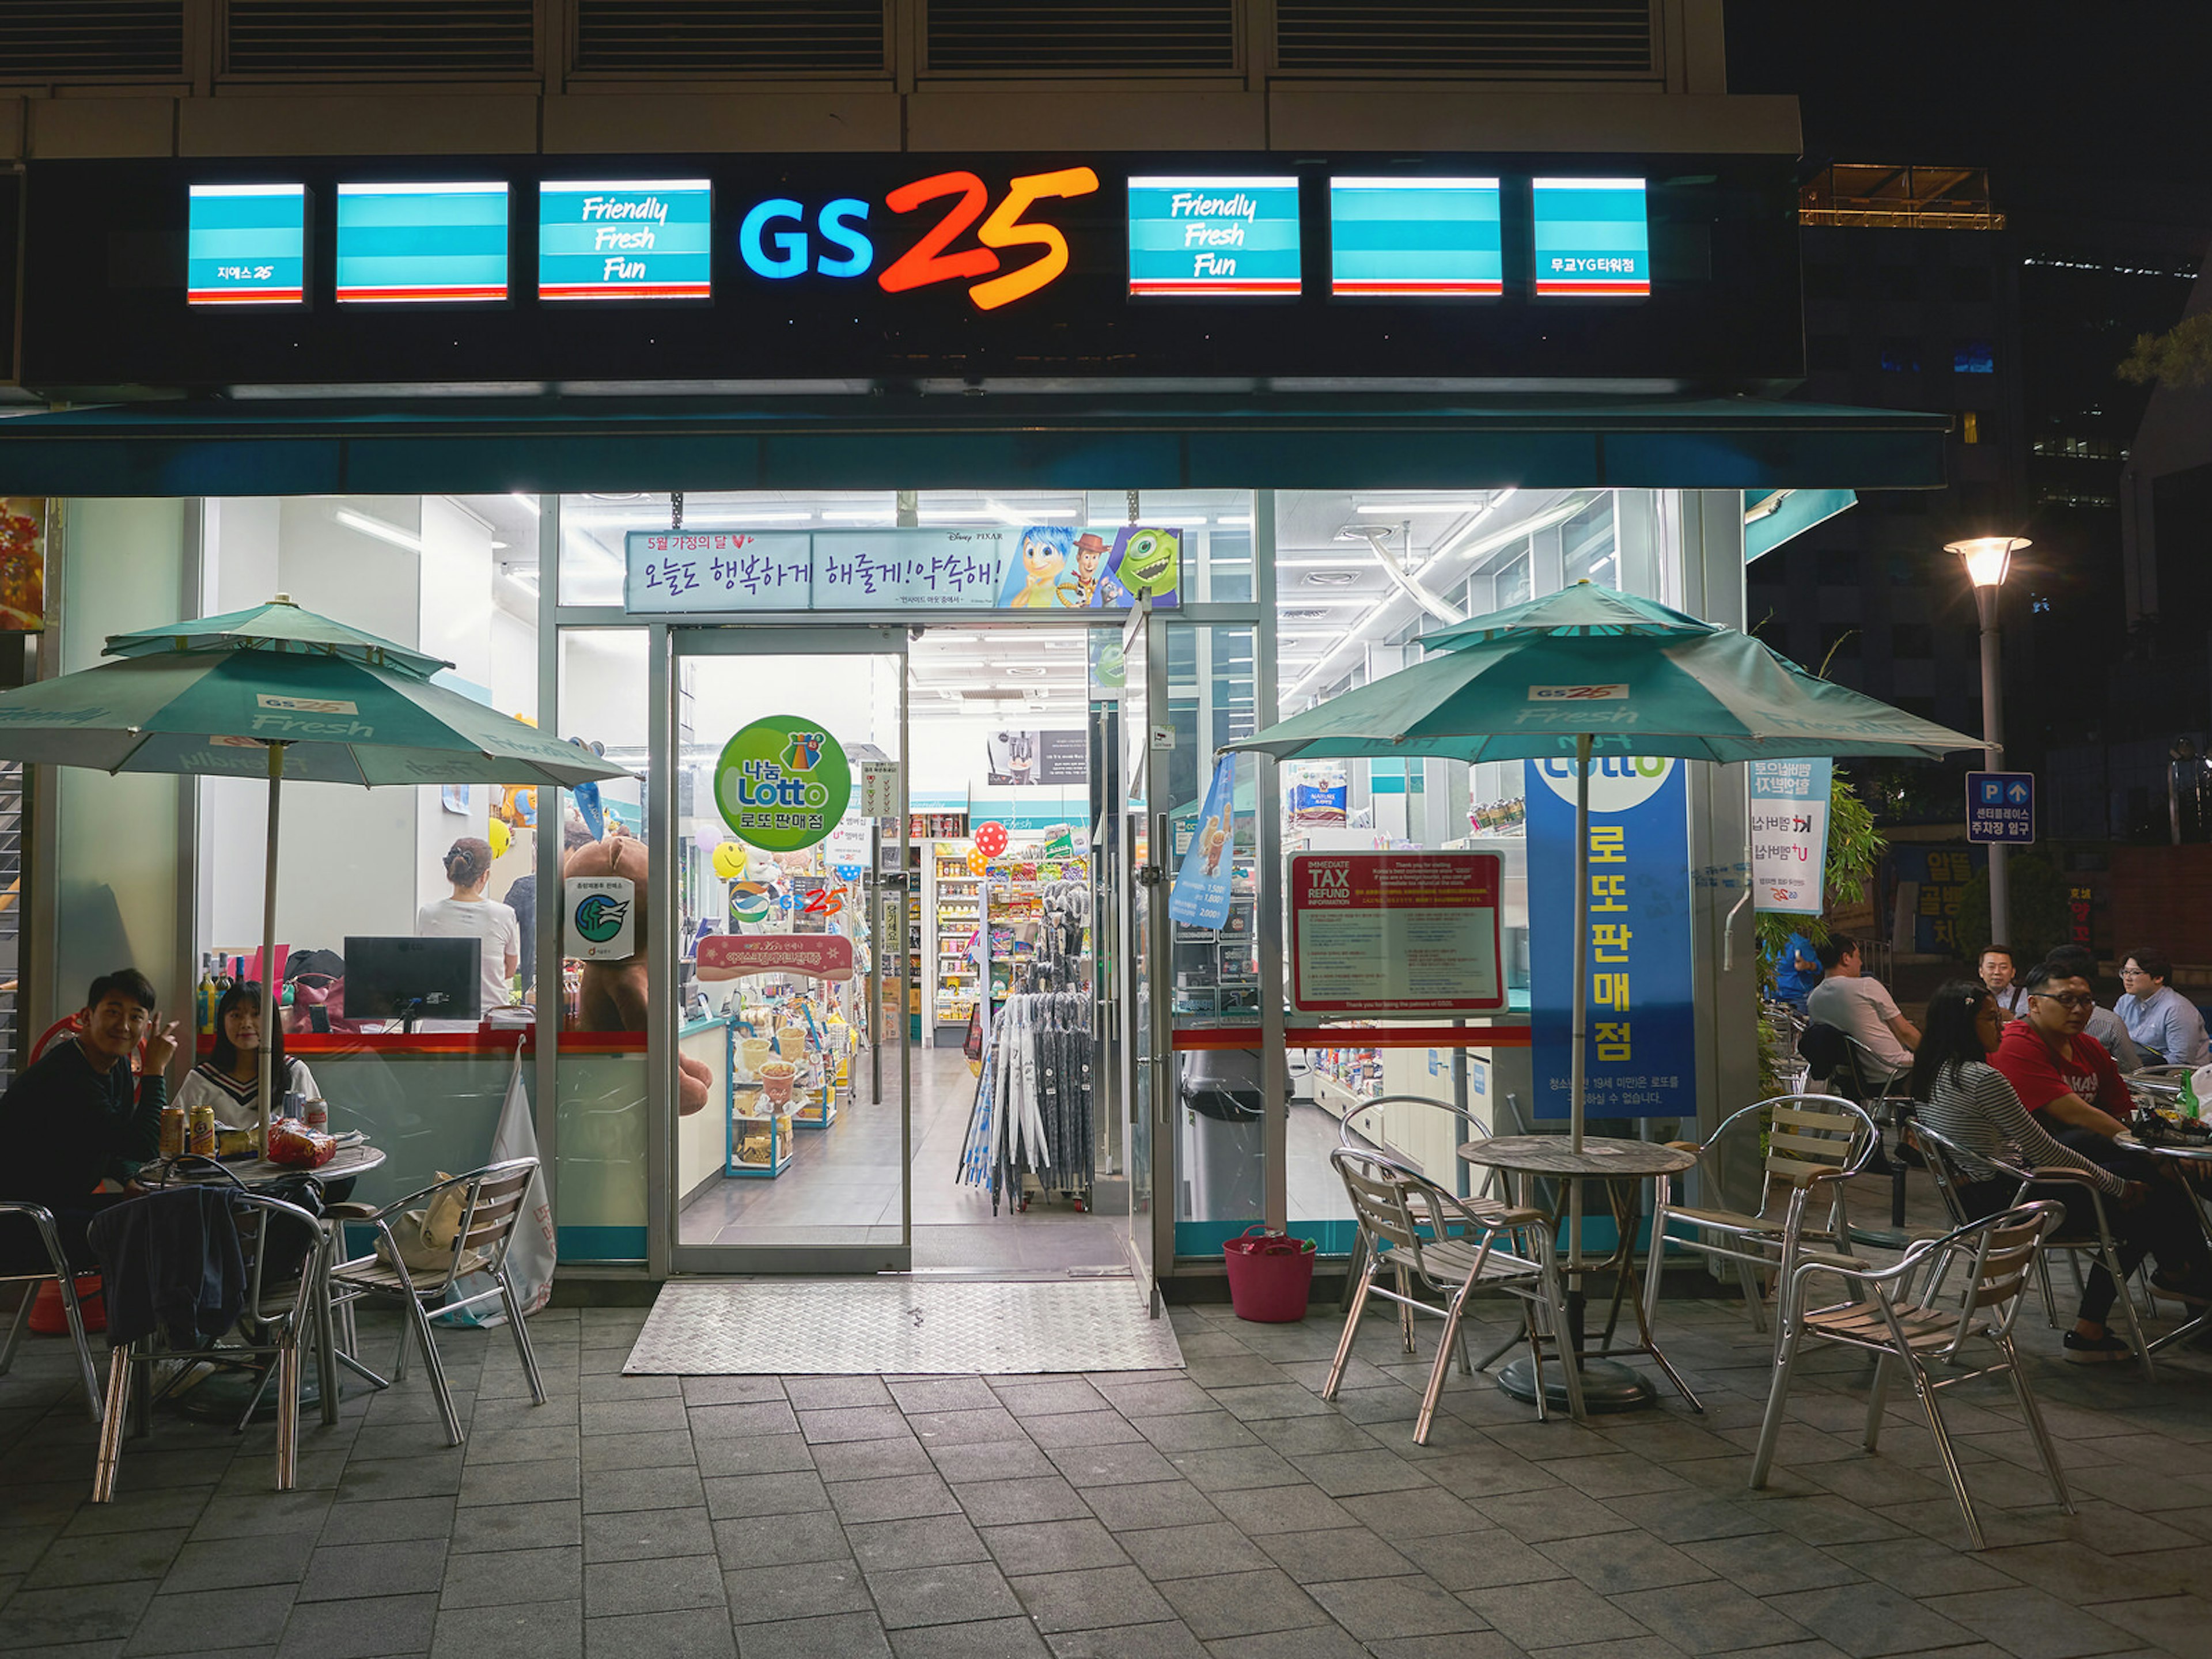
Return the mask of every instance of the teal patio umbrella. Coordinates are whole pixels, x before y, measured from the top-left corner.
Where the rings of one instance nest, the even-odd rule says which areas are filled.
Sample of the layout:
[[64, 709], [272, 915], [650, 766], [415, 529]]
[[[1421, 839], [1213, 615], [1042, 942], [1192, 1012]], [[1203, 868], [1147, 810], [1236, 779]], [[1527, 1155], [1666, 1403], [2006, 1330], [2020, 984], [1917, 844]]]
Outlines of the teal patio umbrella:
[[[281, 785], [285, 779], [375, 786], [480, 782], [569, 787], [628, 775], [588, 751], [432, 683], [432, 675], [453, 665], [304, 610], [282, 594], [257, 608], [108, 638], [105, 654], [117, 659], [0, 695], [0, 759], [124, 771], [269, 779], [263, 954], [268, 1019], [276, 1018], [274, 942]], [[260, 1097], [264, 1145], [269, 1121], [273, 1047], [264, 1042]]]
[[1982, 743], [1811, 675], [1741, 632], [1699, 620], [1654, 602], [1583, 583], [1426, 635], [1419, 642], [1438, 654], [1350, 691], [1224, 748], [1265, 752], [1279, 759], [1372, 757], [1491, 761], [1575, 757], [1577, 773], [1577, 885], [1571, 1100], [1571, 1144], [1579, 1152], [1583, 1139], [1588, 973], [1589, 773], [1594, 756], [1674, 757], [1725, 762], [1843, 755], [1931, 759]]

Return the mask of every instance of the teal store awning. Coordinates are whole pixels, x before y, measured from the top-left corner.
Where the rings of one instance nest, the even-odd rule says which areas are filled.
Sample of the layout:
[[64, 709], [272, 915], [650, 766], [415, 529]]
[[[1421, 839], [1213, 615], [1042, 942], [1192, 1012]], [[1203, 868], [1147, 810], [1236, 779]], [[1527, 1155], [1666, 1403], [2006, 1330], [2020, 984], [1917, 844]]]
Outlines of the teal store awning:
[[119, 404], [0, 417], [0, 495], [150, 496], [891, 488], [1413, 488], [1488, 486], [1831, 489], [1938, 488], [1943, 485], [1945, 416], [1729, 397], [1159, 392], [1114, 389], [1079, 393], [842, 397], [247, 399]]
[[1745, 491], [1745, 552], [1747, 563], [1856, 504], [1856, 493], [1851, 489], [1784, 489]]

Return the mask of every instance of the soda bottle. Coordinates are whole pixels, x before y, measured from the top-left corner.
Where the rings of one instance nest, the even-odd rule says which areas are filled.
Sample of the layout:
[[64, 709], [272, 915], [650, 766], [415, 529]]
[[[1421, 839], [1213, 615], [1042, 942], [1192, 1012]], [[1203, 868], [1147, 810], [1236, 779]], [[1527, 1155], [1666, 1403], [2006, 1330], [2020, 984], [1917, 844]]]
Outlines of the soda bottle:
[[2194, 1122], [2200, 1118], [2200, 1103], [2195, 1088], [2195, 1073], [2184, 1077], [2178, 1103], [2180, 1116], [2185, 1121]]

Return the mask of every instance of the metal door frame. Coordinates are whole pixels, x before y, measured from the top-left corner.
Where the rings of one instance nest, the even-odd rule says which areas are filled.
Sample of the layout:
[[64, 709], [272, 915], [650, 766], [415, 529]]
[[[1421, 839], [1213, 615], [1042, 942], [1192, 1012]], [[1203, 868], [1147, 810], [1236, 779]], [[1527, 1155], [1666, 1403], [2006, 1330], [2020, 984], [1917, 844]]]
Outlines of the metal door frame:
[[[654, 858], [649, 869], [647, 901], [655, 945], [648, 955], [648, 1076], [652, 1080], [647, 1158], [648, 1211], [673, 1273], [728, 1275], [870, 1273], [912, 1268], [912, 1136], [911, 1042], [902, 1039], [898, 1093], [901, 1123], [901, 1241], [896, 1244], [764, 1245], [684, 1244], [680, 1238], [680, 1200], [674, 1177], [677, 1025], [672, 951], [666, 945], [677, 937], [675, 860]], [[899, 867], [905, 866], [910, 799], [908, 632], [904, 627], [841, 623], [819, 625], [672, 626], [658, 622], [651, 626], [648, 652], [648, 738], [652, 760], [647, 794], [647, 845], [665, 848], [675, 845], [678, 666], [688, 657], [889, 655], [898, 659]], [[898, 1007], [907, 1006], [908, 968], [902, 935], [897, 941]]]

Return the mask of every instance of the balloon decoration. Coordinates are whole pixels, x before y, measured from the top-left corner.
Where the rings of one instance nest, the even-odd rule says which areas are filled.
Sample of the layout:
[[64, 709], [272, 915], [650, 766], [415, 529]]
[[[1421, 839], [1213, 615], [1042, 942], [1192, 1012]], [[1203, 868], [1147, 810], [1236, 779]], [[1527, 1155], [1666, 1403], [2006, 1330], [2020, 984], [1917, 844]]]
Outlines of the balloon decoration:
[[833, 873], [841, 883], [851, 883], [859, 879], [862, 873], [862, 866], [857, 864], [846, 863], [835, 866]]
[[988, 858], [995, 858], [1005, 852], [1009, 843], [1009, 836], [1006, 826], [999, 821], [988, 821], [979, 826], [975, 834], [976, 847]]
[[495, 817], [489, 820], [487, 832], [488, 842], [495, 859], [504, 856], [511, 844], [512, 832], [505, 820]]
[[724, 840], [715, 846], [711, 855], [712, 866], [716, 878], [726, 881], [736, 881], [744, 875], [748, 860], [747, 848], [736, 841]]
[[988, 860], [981, 847], [969, 849], [966, 856], [966, 864], [972, 876], [981, 877], [986, 872]]

